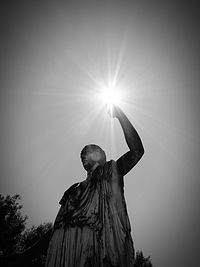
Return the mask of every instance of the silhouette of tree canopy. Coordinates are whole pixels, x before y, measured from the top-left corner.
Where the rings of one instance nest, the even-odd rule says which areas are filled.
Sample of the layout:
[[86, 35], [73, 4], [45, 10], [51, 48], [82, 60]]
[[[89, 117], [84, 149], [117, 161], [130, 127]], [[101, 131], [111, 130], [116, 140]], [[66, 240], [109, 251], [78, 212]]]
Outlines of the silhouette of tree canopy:
[[29, 217], [22, 215], [21, 208], [22, 210], [22, 205], [19, 204], [20, 199], [21, 199], [20, 195], [16, 194], [12, 196], [8, 195], [5, 198], [4, 196], [0, 194], [0, 248], [1, 254], [6, 255], [13, 253], [16, 249], [16, 246], [20, 239], [21, 235], [25, 228], [27, 218]]
[[35, 227], [34, 225], [30, 228], [24, 231], [24, 232], [21, 236], [20, 241], [18, 244], [18, 250], [19, 254], [14, 257], [12, 261], [16, 264], [12, 266], [18, 266], [27, 265], [30, 267], [42, 267], [45, 265], [46, 255], [52, 228], [52, 223], [43, 223]]
[[5, 197], [0, 194], [0, 266], [7, 266], [12, 267], [20, 266], [20, 267], [24, 266], [35, 267], [44, 266], [46, 254], [46, 251], [51, 233], [52, 227], [52, 223], [43, 223], [37, 226], [33, 225], [30, 229], [25, 229], [26, 224], [27, 216], [22, 214], [22, 206], [19, 202], [21, 198], [19, 194], [16, 194], [12, 196], [8, 195]]
[[153, 267], [153, 265], [152, 265], [150, 257], [145, 258], [143, 255], [143, 252], [141, 251], [137, 251], [135, 257], [134, 267]]
[[21, 252], [31, 247], [32, 246], [42, 238], [48, 231], [52, 229], [52, 223], [48, 222], [49, 223], [41, 223], [41, 224], [37, 226], [33, 225], [31, 228], [27, 229], [22, 233], [19, 244], [17, 245], [19, 246], [18, 248], [19, 252]]

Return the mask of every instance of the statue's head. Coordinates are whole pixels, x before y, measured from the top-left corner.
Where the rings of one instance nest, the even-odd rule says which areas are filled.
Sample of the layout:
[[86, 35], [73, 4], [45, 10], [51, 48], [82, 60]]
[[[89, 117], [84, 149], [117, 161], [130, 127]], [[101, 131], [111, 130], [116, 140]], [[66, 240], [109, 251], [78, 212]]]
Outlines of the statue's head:
[[86, 171], [90, 171], [99, 165], [104, 165], [106, 161], [106, 155], [104, 151], [97, 145], [93, 144], [89, 144], [84, 147], [81, 152], [81, 159], [83, 166], [84, 167]]

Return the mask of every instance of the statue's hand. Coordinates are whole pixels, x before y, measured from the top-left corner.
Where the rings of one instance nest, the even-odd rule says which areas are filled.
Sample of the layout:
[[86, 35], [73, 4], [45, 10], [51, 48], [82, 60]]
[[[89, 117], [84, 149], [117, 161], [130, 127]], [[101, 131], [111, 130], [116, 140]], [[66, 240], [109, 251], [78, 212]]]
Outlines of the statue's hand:
[[112, 107], [107, 107], [108, 112], [110, 116], [110, 117], [114, 118], [118, 118], [119, 117], [120, 109], [117, 105], [112, 105]]

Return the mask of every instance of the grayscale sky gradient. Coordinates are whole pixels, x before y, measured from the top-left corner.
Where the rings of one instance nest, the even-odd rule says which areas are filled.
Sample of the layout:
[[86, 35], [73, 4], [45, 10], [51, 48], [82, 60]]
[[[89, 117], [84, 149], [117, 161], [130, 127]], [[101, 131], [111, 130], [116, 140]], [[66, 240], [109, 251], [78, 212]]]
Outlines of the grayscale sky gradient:
[[145, 155], [138, 164], [125, 178], [125, 194], [132, 227], [132, 234], [136, 249], [141, 249], [146, 256], [150, 255], [156, 267], [198, 267], [199, 258], [199, 228], [200, 222], [199, 205], [200, 201], [199, 164], [199, 94], [200, 60], [199, 7], [190, 1], [148, 1], [30, 1], [1, 1], [0, 16], [1, 33], [0, 38], [0, 122], [1, 126], [0, 139], [1, 156], [0, 161], [0, 192], [5, 195], [18, 193], [22, 196], [23, 212], [29, 216], [28, 226], [54, 220], [59, 207], [58, 203], [64, 191], [73, 183], [85, 179], [86, 175], [79, 158], [82, 147], [89, 143], [96, 143], [106, 151], [108, 159], [116, 159], [128, 150], [118, 120], [111, 120], [99, 101], [95, 96], [99, 82], [107, 80], [109, 71], [113, 76], [117, 72], [117, 80], [124, 95], [122, 108], [138, 131], [145, 147]]

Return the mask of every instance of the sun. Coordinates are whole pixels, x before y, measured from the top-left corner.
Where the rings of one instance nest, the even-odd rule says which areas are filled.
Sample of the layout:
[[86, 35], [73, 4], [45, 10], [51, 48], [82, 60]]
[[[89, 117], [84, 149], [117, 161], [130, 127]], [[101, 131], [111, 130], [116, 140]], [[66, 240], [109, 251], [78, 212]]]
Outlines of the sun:
[[118, 91], [114, 88], [113, 88], [106, 87], [102, 89], [101, 96], [102, 101], [106, 104], [109, 105], [119, 104], [120, 102], [120, 95]]
[[103, 104], [107, 106], [110, 109], [112, 109], [113, 105], [115, 105], [119, 106], [121, 102], [121, 96], [120, 92], [116, 87], [112, 86], [106, 86], [102, 88], [101, 87], [100, 94], [100, 98]]

